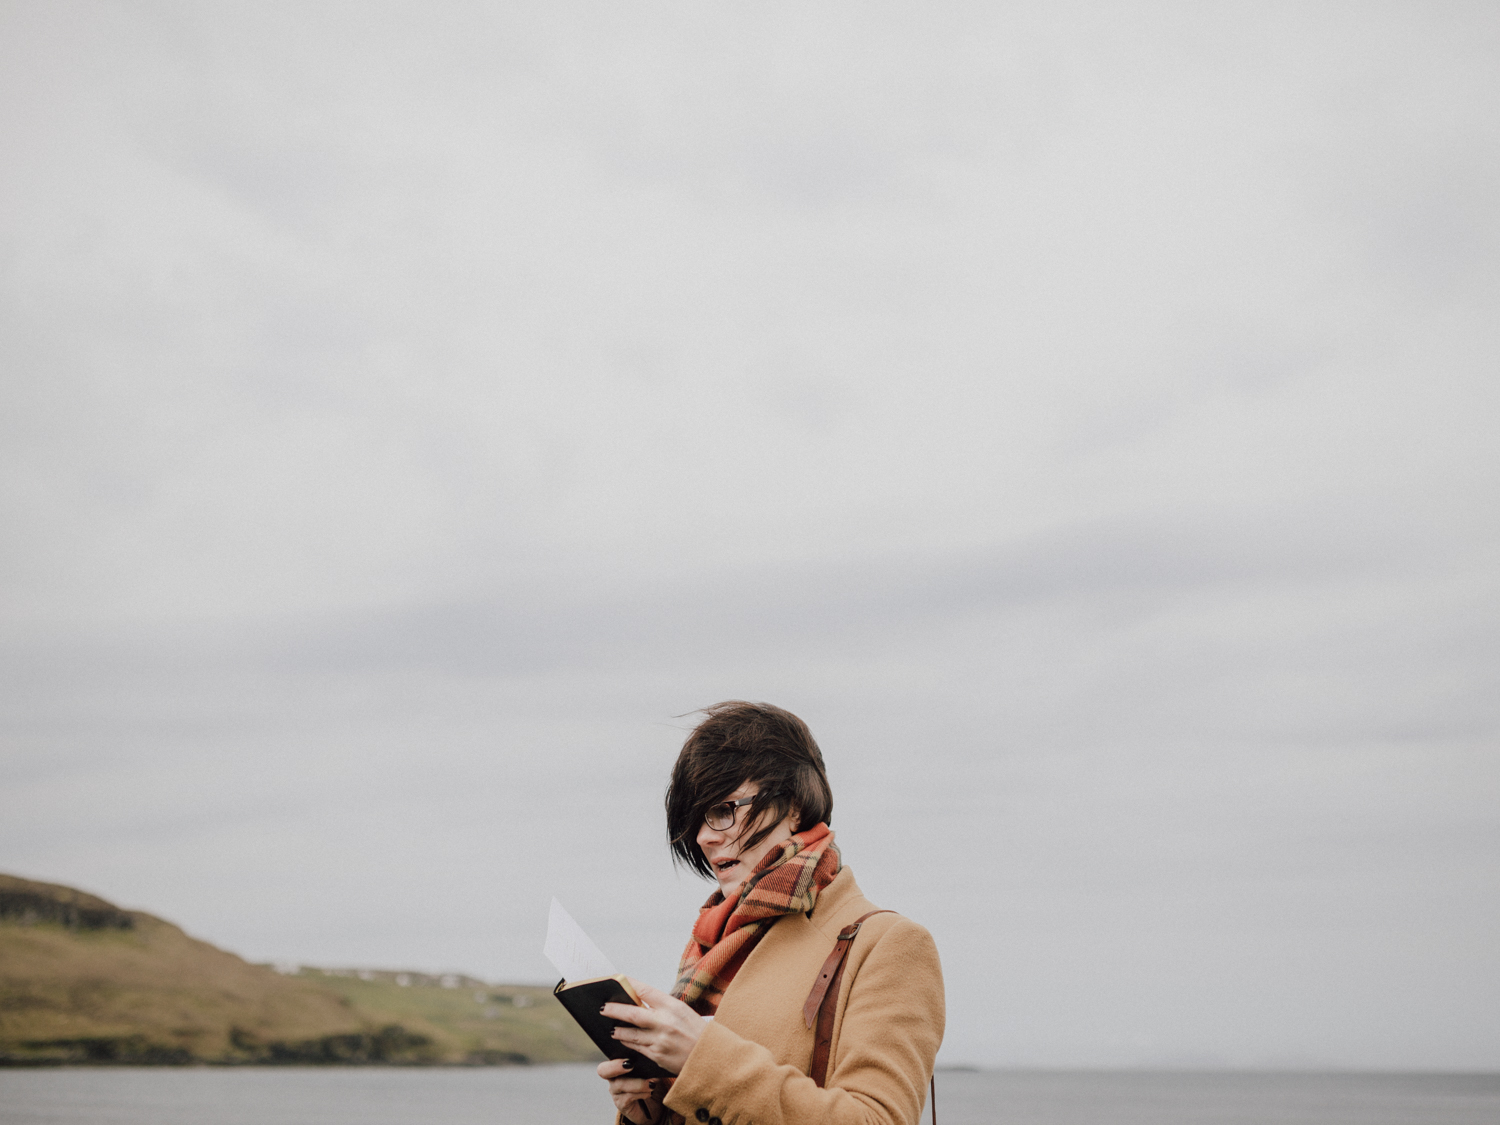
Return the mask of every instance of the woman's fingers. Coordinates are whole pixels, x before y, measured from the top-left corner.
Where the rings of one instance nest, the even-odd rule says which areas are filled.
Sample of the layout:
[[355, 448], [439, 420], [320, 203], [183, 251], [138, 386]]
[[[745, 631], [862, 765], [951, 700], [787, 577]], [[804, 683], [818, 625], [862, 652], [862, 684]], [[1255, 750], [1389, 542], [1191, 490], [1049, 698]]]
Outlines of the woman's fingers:
[[611, 1034], [615, 1040], [643, 1054], [673, 1074], [680, 1073], [687, 1058], [706, 1027], [706, 1022], [690, 1007], [668, 993], [632, 978], [631, 984], [649, 1007], [611, 1003], [602, 1006], [601, 1013], [617, 1023]]
[[648, 1079], [615, 1079], [610, 1081], [609, 1086], [611, 1095], [617, 1095], [629, 1098], [651, 1098], [655, 1096], [655, 1092]]
[[605, 1003], [601, 1009], [601, 1013], [608, 1018], [618, 1021], [633, 1024], [640, 1027], [652, 1027], [660, 1019], [649, 1009], [638, 1006], [615, 1003]]
[[628, 977], [639, 995], [646, 1001], [650, 1008], [680, 1014], [687, 1013], [696, 1017], [697, 1013], [679, 999], [665, 991]]
[[597, 1073], [608, 1081], [610, 1094], [617, 1108], [629, 1121], [642, 1125], [648, 1125], [660, 1116], [660, 1104], [656, 1098], [656, 1088], [651, 1080], [628, 1077], [628, 1071], [623, 1060], [607, 1060], [596, 1067]]
[[674, 1005], [682, 1005], [682, 1001], [662, 990], [633, 978], [628, 978], [639, 996], [652, 1008], [667, 1007]]
[[609, 1082], [612, 1093], [617, 1089], [638, 1093], [651, 1093], [651, 1079], [640, 1078], [631, 1076], [623, 1060], [607, 1060], [597, 1066], [597, 1074]]
[[[630, 1077], [628, 1060], [607, 1060], [596, 1067], [598, 1074], [609, 1081], [610, 1092], [617, 1107], [628, 1121], [641, 1125], [649, 1125], [662, 1116], [662, 1106], [655, 1096], [656, 1088], [651, 1080]], [[646, 1052], [650, 1056], [655, 1054], [647, 1041], [670, 1024], [648, 1007], [610, 1003], [601, 1006], [601, 1014], [623, 1026], [615, 1026], [612, 1033], [615, 1039]], [[651, 989], [655, 993], [670, 1000], [667, 994]]]

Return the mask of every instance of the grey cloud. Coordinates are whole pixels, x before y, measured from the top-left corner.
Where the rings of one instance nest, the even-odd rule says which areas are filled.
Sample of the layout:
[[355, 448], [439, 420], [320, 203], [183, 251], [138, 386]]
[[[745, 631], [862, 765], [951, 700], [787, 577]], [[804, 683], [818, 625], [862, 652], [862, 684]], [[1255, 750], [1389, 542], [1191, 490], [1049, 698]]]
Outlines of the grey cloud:
[[1155, 605], [1201, 593], [1268, 589], [1406, 575], [1434, 568], [1433, 548], [1407, 527], [1311, 525], [1306, 516], [1291, 515], [1236, 524], [1211, 519], [1146, 522], [1089, 527], [958, 558], [924, 559], [919, 556], [725, 571], [668, 587], [644, 586], [605, 596], [540, 589], [528, 600], [519, 592], [497, 602], [480, 601], [419, 609], [357, 621], [289, 648], [316, 663], [428, 664], [517, 671], [608, 663], [629, 655], [669, 661], [698, 660], [727, 642], [740, 651], [774, 648], [815, 636], [828, 640], [1023, 608], [1030, 605], [1145, 596]]

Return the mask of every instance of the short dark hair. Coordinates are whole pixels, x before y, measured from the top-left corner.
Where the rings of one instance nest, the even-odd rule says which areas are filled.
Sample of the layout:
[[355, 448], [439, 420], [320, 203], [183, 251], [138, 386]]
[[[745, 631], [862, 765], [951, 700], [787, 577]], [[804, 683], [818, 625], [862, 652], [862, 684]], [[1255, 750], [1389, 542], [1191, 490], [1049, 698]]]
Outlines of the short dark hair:
[[705, 718], [691, 731], [676, 760], [665, 798], [668, 837], [675, 861], [711, 879], [714, 875], [695, 838], [708, 809], [748, 782], [760, 787], [743, 823], [752, 824], [769, 809], [774, 815], [743, 844], [746, 849], [756, 847], [782, 819], [796, 809], [800, 830], [831, 821], [833, 801], [821, 752], [806, 723], [793, 714], [774, 705], [733, 700], [702, 708]]

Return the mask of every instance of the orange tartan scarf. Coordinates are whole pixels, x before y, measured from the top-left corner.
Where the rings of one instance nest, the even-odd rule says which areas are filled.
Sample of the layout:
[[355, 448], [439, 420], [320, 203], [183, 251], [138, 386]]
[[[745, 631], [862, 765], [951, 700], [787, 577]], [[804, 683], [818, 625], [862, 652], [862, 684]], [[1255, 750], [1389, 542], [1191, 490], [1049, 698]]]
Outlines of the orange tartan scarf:
[[683, 954], [672, 993], [703, 1015], [713, 1015], [728, 985], [755, 946], [780, 916], [813, 910], [819, 892], [833, 880], [843, 865], [829, 826], [821, 823], [788, 839], [780, 848], [767, 854], [734, 898], [726, 899], [721, 891], [715, 891], [702, 909]]

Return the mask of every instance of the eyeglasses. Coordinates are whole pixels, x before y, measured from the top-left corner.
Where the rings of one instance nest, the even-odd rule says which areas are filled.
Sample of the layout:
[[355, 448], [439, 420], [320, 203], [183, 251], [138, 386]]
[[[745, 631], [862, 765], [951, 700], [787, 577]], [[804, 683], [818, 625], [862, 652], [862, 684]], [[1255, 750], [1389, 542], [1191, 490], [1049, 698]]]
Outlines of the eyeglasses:
[[750, 804], [756, 799], [752, 796], [735, 800], [722, 802], [711, 807], [706, 811], [704, 819], [709, 828], [716, 831], [722, 831], [731, 827], [735, 822], [738, 807]]

